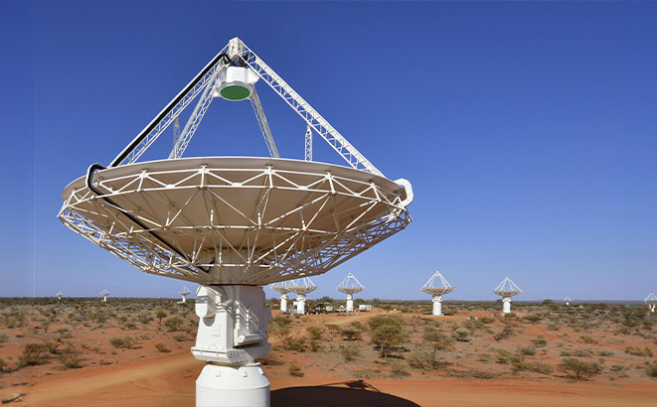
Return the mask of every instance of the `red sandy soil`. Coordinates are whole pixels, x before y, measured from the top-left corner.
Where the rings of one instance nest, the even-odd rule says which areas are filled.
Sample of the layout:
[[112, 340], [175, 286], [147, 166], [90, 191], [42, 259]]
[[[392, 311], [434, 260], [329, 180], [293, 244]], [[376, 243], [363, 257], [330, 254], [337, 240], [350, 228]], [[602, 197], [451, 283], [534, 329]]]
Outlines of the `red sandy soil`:
[[[361, 360], [350, 365], [341, 363], [336, 353], [286, 352], [280, 348], [277, 336], [271, 333], [272, 357], [289, 363], [263, 366], [271, 383], [272, 407], [375, 406], [385, 407], [426, 406], [657, 406], [657, 381], [640, 375], [639, 363], [646, 359], [626, 355], [623, 351], [628, 344], [650, 347], [657, 353], [657, 346], [641, 337], [612, 335], [609, 330], [592, 330], [591, 335], [601, 339], [599, 344], [586, 344], [581, 339], [581, 334], [565, 327], [555, 333], [540, 325], [521, 325], [518, 335], [503, 342], [491, 342], [489, 335], [478, 333], [449, 357], [451, 366], [458, 371], [476, 370], [499, 373], [495, 379], [477, 379], [446, 377], [444, 373], [411, 371], [409, 377], [391, 378], [384, 371], [389, 368], [377, 361], [376, 353], [365, 340], [358, 342], [364, 352]], [[81, 330], [74, 332], [74, 338], [101, 349], [84, 354], [88, 358], [81, 369], [61, 370], [52, 365], [23, 368], [5, 376], [4, 387], [0, 389], [0, 398], [4, 400], [18, 393], [26, 393], [22, 398], [7, 405], [48, 406], [193, 406], [195, 402], [195, 381], [204, 365], [189, 353], [190, 341], [178, 343], [166, 338], [172, 334], [161, 331], [156, 321], [138, 331], [132, 331], [133, 336], [148, 332], [149, 337], [140, 338], [135, 349], [114, 351], [106, 337], [126, 335], [126, 331], [110, 326], [88, 332]], [[480, 352], [489, 352], [493, 347], [512, 349], [541, 335], [550, 342], [545, 353], [535, 357], [546, 363], [557, 365], [560, 359], [558, 352], [564, 349], [618, 349], [606, 364], [619, 363], [635, 367], [625, 376], [612, 379], [609, 373], [587, 381], [576, 382], [561, 376], [548, 376], [528, 373], [514, 376], [508, 373], [509, 367], [491, 362], [483, 364], [476, 358]], [[330, 324], [345, 326], [357, 321], [364, 324], [374, 313], [362, 313], [358, 315], [315, 315], [296, 319], [292, 331], [304, 335], [306, 327]], [[489, 316], [489, 312], [470, 312], [440, 319], [442, 326], [462, 323], [471, 315], [478, 317]], [[0, 350], [3, 356], [18, 357], [20, 348], [13, 341]], [[291, 377], [287, 371], [290, 361], [298, 363], [305, 373], [305, 377]], [[156, 342], [164, 342], [173, 353], [160, 354], [153, 348]], [[372, 372], [372, 378], [356, 378], [355, 372]], [[419, 315], [403, 314], [405, 320], [425, 318]], [[103, 357], [112, 364], [97, 363]], [[495, 332], [499, 330], [497, 322], [492, 325]], [[420, 332], [411, 334], [416, 340]], [[331, 341], [340, 342], [339, 336]]]
[[[77, 370], [63, 372], [56, 377], [48, 376], [38, 378], [33, 384], [13, 391], [29, 393], [23, 400], [30, 406], [193, 406], [195, 402], [195, 381], [204, 364], [187, 354], [179, 354], [130, 364], [103, 366], [91, 371]], [[602, 385], [595, 383], [566, 383], [549, 380], [468, 380], [443, 378], [439, 380], [396, 379], [368, 379], [363, 382], [381, 392], [393, 395], [421, 406], [652, 406], [657, 405], [657, 386], [654, 382], [630, 383], [619, 385]], [[321, 389], [311, 389], [304, 394], [306, 403], [287, 404], [293, 400], [279, 400], [277, 389], [293, 389], [306, 386], [322, 386], [336, 383], [336, 379], [328, 376], [272, 378], [272, 407], [287, 405], [304, 406], [321, 406], [320, 401], [311, 397]], [[404, 405], [401, 401], [393, 402], [390, 406]], [[377, 391], [356, 389], [349, 392]], [[343, 384], [335, 387], [349, 388]]]

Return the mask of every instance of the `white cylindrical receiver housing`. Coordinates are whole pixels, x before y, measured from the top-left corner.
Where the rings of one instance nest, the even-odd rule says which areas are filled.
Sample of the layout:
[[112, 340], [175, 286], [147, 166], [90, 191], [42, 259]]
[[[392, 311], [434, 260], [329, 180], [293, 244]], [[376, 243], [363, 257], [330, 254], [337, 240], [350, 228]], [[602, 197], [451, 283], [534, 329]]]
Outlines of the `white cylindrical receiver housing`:
[[511, 297], [503, 297], [503, 314], [507, 314], [511, 313]]
[[287, 311], [287, 300], [288, 298], [286, 293], [282, 293], [280, 297], [280, 308], [281, 312], [286, 313]]
[[305, 315], [305, 309], [306, 295], [304, 294], [297, 294], [297, 299], [296, 297], [297, 305], [297, 314]]
[[201, 407], [212, 407], [220, 405], [224, 407], [270, 407], [269, 393], [270, 389], [270, 384], [264, 372], [259, 364], [236, 367], [224, 366], [210, 363], [205, 366], [196, 382], [196, 406]]

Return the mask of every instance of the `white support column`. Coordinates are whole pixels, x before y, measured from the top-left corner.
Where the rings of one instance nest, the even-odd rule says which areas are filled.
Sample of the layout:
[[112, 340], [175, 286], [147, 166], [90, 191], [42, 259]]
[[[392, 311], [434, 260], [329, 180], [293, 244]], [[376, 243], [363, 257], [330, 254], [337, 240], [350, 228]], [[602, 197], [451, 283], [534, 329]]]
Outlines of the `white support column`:
[[280, 297], [280, 311], [284, 313], [288, 312], [287, 311], [287, 302], [288, 298], [287, 293], [282, 293]]
[[103, 300], [101, 301], [106, 302], [107, 302], [107, 296], [103, 296]]
[[503, 297], [503, 314], [507, 314], [511, 313], [511, 297]]
[[306, 295], [304, 294], [299, 293], [296, 298], [297, 304], [297, 314], [304, 315], [305, 313], [305, 309]]
[[182, 294], [182, 303], [185, 304], [187, 299], [186, 296], [187, 298], [187, 294]]
[[438, 294], [434, 295], [433, 295], [432, 299], [433, 303], [433, 310], [432, 315], [437, 316], [442, 316], [442, 295]]
[[353, 313], [354, 309], [353, 304], [353, 294], [349, 293], [347, 294], [346, 307], [346, 312], [349, 313]]
[[650, 304], [649, 306], [651, 313], [655, 313], [656, 305], [657, 304], [652, 303], [654, 304]]
[[197, 290], [195, 311], [200, 318], [196, 344], [192, 349], [193, 355], [198, 359], [208, 362], [196, 382], [196, 406], [248, 407], [270, 407], [269, 396], [270, 384], [259, 363], [253, 362], [257, 358], [266, 356], [271, 348], [268, 342], [268, 324], [271, 320], [271, 312], [265, 305], [264, 291], [261, 287], [247, 286], [204, 286]]

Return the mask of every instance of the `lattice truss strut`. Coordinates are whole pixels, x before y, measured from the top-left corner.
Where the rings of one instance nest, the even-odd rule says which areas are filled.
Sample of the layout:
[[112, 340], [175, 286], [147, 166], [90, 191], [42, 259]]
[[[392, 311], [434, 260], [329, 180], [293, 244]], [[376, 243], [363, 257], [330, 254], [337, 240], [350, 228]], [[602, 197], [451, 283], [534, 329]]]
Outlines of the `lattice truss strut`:
[[432, 276], [425, 284], [421, 289], [423, 292], [434, 295], [445, 294], [455, 290], [438, 270]]
[[[221, 167], [221, 159], [198, 159], [198, 165], [173, 169], [147, 162], [141, 171], [126, 171], [106, 170], [96, 178], [95, 187], [101, 194], [97, 196], [86, 187], [74, 188], [64, 203], [58, 217], [69, 228], [145, 272], [205, 284], [247, 284], [259, 285], [322, 274], [406, 227], [411, 220], [398, 190], [389, 190], [380, 184], [336, 175], [329, 171], [316, 173], [258, 165], [237, 170], [233, 166]], [[130, 221], [126, 213], [140, 220], [148, 228], [142, 228]], [[171, 244], [169, 248], [154, 235]]]
[[522, 293], [522, 290], [507, 276], [496, 288], [493, 292], [498, 295], [505, 297], [510, 297]]

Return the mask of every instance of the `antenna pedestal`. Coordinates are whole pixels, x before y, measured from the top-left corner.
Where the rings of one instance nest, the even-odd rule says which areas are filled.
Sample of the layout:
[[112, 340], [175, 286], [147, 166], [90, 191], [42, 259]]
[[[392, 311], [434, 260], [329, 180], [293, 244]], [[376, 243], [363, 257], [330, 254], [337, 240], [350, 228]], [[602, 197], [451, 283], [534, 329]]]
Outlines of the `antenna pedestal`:
[[297, 293], [296, 304], [296, 313], [302, 315], [306, 314], [305, 313], [306, 295], [306, 294], [302, 293]]
[[353, 313], [354, 309], [354, 307], [353, 294], [349, 293], [348, 295], [347, 293], [346, 308], [346, 312], [349, 313]]
[[200, 286], [197, 290], [195, 312], [200, 319], [196, 344], [192, 349], [193, 355], [198, 359], [208, 362], [198, 379], [196, 388], [197, 406], [218, 406], [235, 407], [242, 406], [269, 407], [269, 382], [259, 364], [253, 360], [267, 355], [271, 347], [268, 343], [268, 324], [271, 320], [271, 311], [265, 305], [265, 296], [262, 287], [233, 285]]
[[511, 297], [503, 297], [503, 314], [507, 314], [511, 313]]
[[283, 313], [287, 313], [287, 303], [288, 297], [286, 293], [282, 293], [280, 297], [280, 311]]
[[434, 294], [432, 298], [433, 304], [433, 308], [432, 315], [435, 316], [442, 316], [442, 295], [440, 294]]

